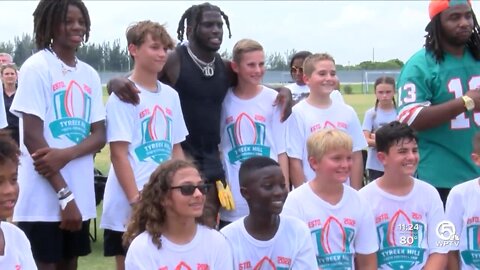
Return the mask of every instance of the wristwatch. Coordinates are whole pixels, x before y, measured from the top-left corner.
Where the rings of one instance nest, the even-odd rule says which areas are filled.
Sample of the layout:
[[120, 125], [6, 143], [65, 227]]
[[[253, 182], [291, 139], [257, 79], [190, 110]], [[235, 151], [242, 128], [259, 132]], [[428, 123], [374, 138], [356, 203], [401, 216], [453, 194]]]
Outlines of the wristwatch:
[[462, 96], [462, 98], [464, 102], [464, 107], [465, 107], [467, 111], [472, 111], [474, 109], [475, 105], [474, 100], [468, 96], [464, 96], [466, 95]]

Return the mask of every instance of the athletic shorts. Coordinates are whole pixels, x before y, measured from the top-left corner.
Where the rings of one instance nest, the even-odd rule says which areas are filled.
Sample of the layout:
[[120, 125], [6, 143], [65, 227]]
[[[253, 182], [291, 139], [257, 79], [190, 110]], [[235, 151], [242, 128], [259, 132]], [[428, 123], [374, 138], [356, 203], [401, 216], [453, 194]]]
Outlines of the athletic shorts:
[[127, 250], [123, 247], [122, 242], [123, 232], [116, 231], [108, 229], [104, 229], [104, 256], [108, 257], [115, 256], [126, 256], [126, 252]]
[[34, 259], [43, 263], [55, 263], [81, 256], [85, 256], [91, 253], [90, 238], [89, 230], [90, 224], [90, 220], [82, 222], [82, 230], [74, 232], [67, 231], [59, 228], [61, 222], [18, 222], [18, 227], [23, 230], [30, 242]]

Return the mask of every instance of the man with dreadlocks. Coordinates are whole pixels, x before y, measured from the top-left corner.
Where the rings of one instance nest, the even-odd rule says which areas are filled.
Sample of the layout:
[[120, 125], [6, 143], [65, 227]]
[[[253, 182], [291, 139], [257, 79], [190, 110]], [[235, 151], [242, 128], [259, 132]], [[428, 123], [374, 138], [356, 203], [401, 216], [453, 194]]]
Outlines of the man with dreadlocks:
[[[194, 5], [187, 9], [180, 19], [177, 31], [178, 39], [182, 42], [186, 34], [188, 41], [169, 53], [167, 62], [159, 76], [159, 80], [170, 85], [179, 93], [182, 110], [189, 133], [186, 139], [182, 144], [185, 153], [193, 158], [208, 182], [214, 184], [216, 180], [225, 179], [218, 147], [220, 140], [220, 120], [221, 106], [229, 86], [235, 83], [230, 61], [222, 59], [218, 52], [222, 43], [223, 33], [223, 19], [231, 36], [230, 25], [228, 17], [220, 8], [209, 3], [204, 3], [199, 5]], [[130, 100], [135, 103], [139, 100], [132, 83], [123, 78], [116, 78], [109, 82], [108, 86], [109, 90], [114, 92], [123, 100]], [[214, 185], [207, 195], [207, 202], [204, 209], [204, 219], [206, 224], [212, 227], [216, 226], [219, 207], [216, 189]], [[284, 88], [280, 93], [284, 103], [288, 105], [291, 103], [291, 92]], [[288, 117], [291, 106], [285, 106], [284, 118]]]
[[404, 66], [398, 79], [399, 99], [399, 120], [410, 125], [418, 131], [420, 160], [417, 171], [418, 178], [429, 182], [438, 189], [444, 203], [450, 190], [453, 186], [478, 176], [480, 171], [470, 158], [472, 151], [471, 141], [475, 133], [480, 130], [480, 29], [469, 0], [431, 0], [429, 7], [430, 21], [426, 28], [427, 33], [425, 47], [410, 58]]
[[39, 269], [77, 269], [77, 258], [91, 253], [89, 234], [89, 220], [96, 217], [96, 211], [94, 191], [94, 172], [93, 155], [105, 145], [105, 115], [102, 99], [102, 90], [99, 75], [92, 67], [77, 59], [76, 50], [84, 40], [88, 41], [90, 26], [89, 14], [82, 0], [41, 0], [33, 13], [35, 42], [39, 51], [26, 60], [22, 67], [16, 95], [10, 110], [22, 118], [20, 129], [22, 136], [20, 163], [18, 174], [18, 180], [21, 191], [15, 209], [13, 219], [25, 233], [30, 241], [34, 258]]

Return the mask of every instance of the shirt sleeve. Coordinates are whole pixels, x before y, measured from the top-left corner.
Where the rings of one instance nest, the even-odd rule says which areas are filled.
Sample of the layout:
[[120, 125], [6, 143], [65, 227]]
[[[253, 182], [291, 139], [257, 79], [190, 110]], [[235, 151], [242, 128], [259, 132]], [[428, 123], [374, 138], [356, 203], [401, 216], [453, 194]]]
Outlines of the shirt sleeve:
[[362, 127], [363, 131], [367, 131], [371, 132], [374, 130], [373, 121], [373, 116], [374, 110], [372, 109], [370, 109], [365, 112]]
[[360, 151], [368, 146], [364, 135], [357, 115], [353, 109], [353, 108], [349, 107], [351, 115], [350, 120], [350, 122], [347, 127], [348, 132], [352, 138], [353, 143], [353, 147], [352, 152]]
[[298, 232], [299, 232], [297, 236], [297, 242], [299, 246], [298, 250], [297, 255], [292, 265], [292, 269], [318, 269], [317, 260], [310, 232], [307, 226], [303, 222], [299, 225]]
[[103, 87], [102, 89], [100, 78], [98, 74], [93, 68], [89, 67], [91, 69], [92, 77], [92, 93], [93, 103], [91, 115], [92, 115], [91, 119], [91, 123], [94, 123], [100, 121], [105, 120], [106, 114], [105, 107], [103, 103]]
[[[293, 191], [288, 194], [288, 195], [282, 210], [282, 215], [285, 215], [294, 217], [298, 218], [303, 221], [304, 221], [303, 214], [303, 210], [298, 203], [296, 198], [295, 193], [292, 193]], [[302, 189], [302, 186], [298, 187]]]
[[219, 233], [219, 243], [215, 261], [213, 268], [214, 269], [233, 269], [234, 266], [232, 250], [229, 243], [225, 237], [221, 234]]
[[174, 123], [174, 127], [173, 131], [174, 133], [172, 137], [174, 145], [183, 142], [188, 134], [188, 132], [184, 118], [179, 97], [177, 92], [174, 91], [175, 96]]
[[442, 240], [438, 236], [437, 227], [440, 223], [445, 221], [446, 219], [442, 201], [438, 192], [433, 186], [429, 186], [430, 190], [430, 200], [431, 205], [430, 209], [430, 213], [427, 217], [427, 222], [428, 226], [427, 231], [428, 246], [430, 250], [430, 254], [435, 253], [446, 253], [449, 251], [447, 246], [443, 247], [437, 244]]
[[[463, 203], [462, 198], [462, 194], [460, 190], [459, 186], [452, 188], [447, 198], [446, 205], [445, 213], [446, 219], [453, 223], [455, 230], [456, 234], [462, 239], [461, 235], [464, 224], [463, 217], [465, 209], [464, 210], [465, 205]], [[459, 247], [455, 245], [451, 245], [451, 250], [459, 250]]]
[[404, 66], [398, 79], [397, 88], [399, 93], [398, 120], [403, 123], [412, 124], [419, 113], [425, 106], [430, 106], [430, 101], [432, 97], [431, 86], [431, 82], [428, 81], [429, 77], [425, 68], [418, 64], [415, 63], [420, 60], [421, 55], [417, 55], [413, 58]]
[[138, 237], [144, 237], [140, 234], [131, 244], [128, 249], [125, 260], [125, 270], [148, 270], [155, 269], [159, 266], [151, 264], [151, 258], [149, 258], [149, 251], [150, 251], [148, 246], [144, 245], [143, 241], [138, 241]]
[[120, 100], [116, 95], [117, 94], [112, 93], [109, 98], [106, 105], [107, 123], [106, 127], [107, 133], [107, 142], [123, 141], [131, 143], [133, 136], [132, 132], [135, 128], [135, 122], [134, 118], [136, 115], [136, 110], [134, 105], [126, 103]]
[[277, 152], [278, 155], [286, 152], [286, 122], [288, 122], [288, 120], [283, 122], [281, 120], [281, 107], [276, 105], [275, 109], [272, 126], [273, 138]]
[[345, 103], [344, 99], [340, 91], [338, 90], [333, 90], [330, 95], [330, 97], [333, 101], [338, 102]]
[[29, 241], [25, 234], [22, 231], [21, 239], [22, 237], [22, 241], [18, 241], [21, 243], [15, 243], [15, 242], [12, 244], [20, 244], [21, 246], [18, 250], [24, 251], [23, 252], [22, 267], [22, 269], [28, 269], [37, 270], [37, 267], [35, 263], [31, 249], [31, 246]]
[[286, 126], [286, 152], [289, 157], [298, 159], [302, 160], [303, 156], [304, 146], [306, 142], [305, 135], [305, 130], [302, 124], [299, 113], [294, 111], [290, 116], [287, 121]]
[[360, 202], [364, 206], [358, 209], [363, 209], [363, 213], [360, 219], [360, 223], [358, 226], [358, 230], [356, 233], [354, 247], [355, 245], [355, 252], [361, 254], [371, 254], [376, 252], [379, 248], [378, 243], [376, 239], [376, 228], [373, 214], [370, 208], [365, 200], [359, 196]]
[[[27, 59], [27, 62], [23, 65], [19, 74], [18, 85], [16, 93], [10, 109], [11, 112], [18, 117], [22, 117], [23, 113], [34, 115], [38, 117], [43, 121], [45, 121], [45, 119], [48, 101], [47, 93], [50, 93], [51, 82], [49, 81], [47, 71], [45, 71], [46, 67], [39, 65], [35, 65]], [[38, 58], [30, 60], [40, 60]], [[31, 57], [37, 56], [35, 55]]]

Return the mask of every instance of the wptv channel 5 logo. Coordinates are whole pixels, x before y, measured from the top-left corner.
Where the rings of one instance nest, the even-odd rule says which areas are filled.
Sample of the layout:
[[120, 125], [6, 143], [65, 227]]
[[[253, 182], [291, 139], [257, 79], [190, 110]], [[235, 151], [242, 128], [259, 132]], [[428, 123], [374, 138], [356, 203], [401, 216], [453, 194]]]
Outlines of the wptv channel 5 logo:
[[454, 224], [450, 221], [446, 220], [443, 220], [437, 224], [436, 231], [437, 238], [441, 239], [437, 241], [437, 246], [439, 247], [454, 246], [459, 246], [459, 237], [456, 233], [456, 229]]

